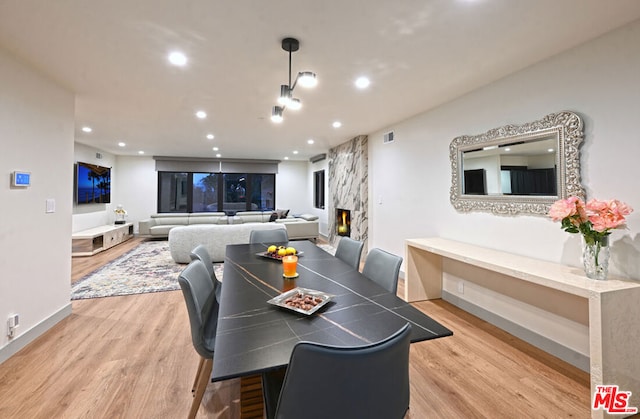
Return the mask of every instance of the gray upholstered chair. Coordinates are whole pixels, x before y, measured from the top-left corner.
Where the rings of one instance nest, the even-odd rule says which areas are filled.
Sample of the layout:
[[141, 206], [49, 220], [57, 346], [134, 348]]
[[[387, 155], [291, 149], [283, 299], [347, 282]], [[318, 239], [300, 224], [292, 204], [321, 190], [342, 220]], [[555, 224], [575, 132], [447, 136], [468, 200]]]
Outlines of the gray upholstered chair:
[[262, 243], [266, 244], [283, 243], [288, 243], [288, 235], [286, 229], [282, 229], [264, 230], [252, 230], [250, 233], [250, 243]]
[[396, 294], [397, 292], [398, 277], [400, 268], [403, 258], [392, 254], [377, 248], [373, 248], [369, 253], [366, 258], [363, 269], [362, 274], [380, 285], [391, 293]]
[[208, 271], [212, 281], [214, 283], [214, 287], [217, 300], [220, 302], [221, 287], [222, 285], [215, 274], [212, 260], [210, 255], [208, 251], [204, 245], [197, 245], [190, 253], [190, 257], [192, 261], [197, 259], [203, 262]]
[[194, 398], [188, 417], [190, 419], [195, 418], [211, 375], [218, 315], [218, 302], [215, 296], [215, 290], [207, 269], [201, 260], [194, 260], [180, 273], [178, 280], [186, 303], [189, 319], [193, 346], [201, 357], [194, 382], [193, 388]]
[[410, 390], [409, 383], [409, 350], [411, 325], [408, 323], [391, 336], [379, 342], [363, 346], [351, 347], [339, 347], [307, 342], [298, 343], [293, 349], [280, 391], [271, 387], [279, 383], [267, 374], [263, 375], [263, 383], [267, 418], [287, 419], [292, 418], [340, 418], [400, 419], [404, 417], [409, 407]]
[[362, 250], [364, 246], [363, 242], [352, 239], [348, 237], [344, 236], [340, 240], [337, 247], [335, 255], [338, 258], [347, 263], [358, 271], [360, 263]]

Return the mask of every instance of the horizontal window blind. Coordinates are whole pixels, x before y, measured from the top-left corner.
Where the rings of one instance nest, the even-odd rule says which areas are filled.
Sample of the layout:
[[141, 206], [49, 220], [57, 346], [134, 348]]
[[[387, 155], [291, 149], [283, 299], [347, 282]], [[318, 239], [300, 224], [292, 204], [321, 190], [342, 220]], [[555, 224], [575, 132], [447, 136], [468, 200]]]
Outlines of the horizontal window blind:
[[277, 174], [280, 161], [276, 160], [227, 159], [187, 158], [154, 156], [156, 171], [171, 172], [189, 172], [212, 173], [248, 173]]

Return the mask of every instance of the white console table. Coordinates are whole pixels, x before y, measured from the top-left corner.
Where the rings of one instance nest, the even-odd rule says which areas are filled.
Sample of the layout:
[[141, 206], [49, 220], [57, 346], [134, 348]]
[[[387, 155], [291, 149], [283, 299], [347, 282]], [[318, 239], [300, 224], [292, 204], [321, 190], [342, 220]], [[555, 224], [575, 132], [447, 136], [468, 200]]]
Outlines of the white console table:
[[[406, 272], [405, 277], [405, 298], [408, 302], [441, 298], [445, 271], [442, 260], [449, 259], [533, 284], [566, 293], [586, 300], [588, 305], [589, 357], [592, 401], [597, 385], [618, 385], [621, 391], [632, 391], [629, 407], [640, 407], [640, 282], [612, 277], [604, 281], [598, 281], [587, 278], [581, 269], [440, 238], [406, 239], [405, 246]], [[607, 416], [602, 409], [592, 410], [592, 418], [601, 418]]]
[[133, 223], [124, 223], [126, 224], [106, 225], [93, 228], [77, 232], [72, 234], [72, 256], [90, 256], [124, 242], [133, 237]]

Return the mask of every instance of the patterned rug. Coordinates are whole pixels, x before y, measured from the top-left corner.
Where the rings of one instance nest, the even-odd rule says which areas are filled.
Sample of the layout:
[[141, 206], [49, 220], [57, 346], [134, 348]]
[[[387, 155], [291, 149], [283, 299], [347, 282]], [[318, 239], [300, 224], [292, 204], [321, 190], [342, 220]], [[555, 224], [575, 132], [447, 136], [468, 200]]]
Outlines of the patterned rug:
[[118, 258], [89, 274], [72, 285], [71, 290], [71, 300], [106, 297], [175, 290], [180, 289], [177, 280], [179, 274], [187, 265], [174, 263], [170, 255], [167, 241], [146, 241]]
[[[84, 277], [71, 286], [71, 300], [86, 299], [176, 290], [180, 289], [177, 279], [179, 274], [188, 265], [175, 263], [171, 257], [167, 241], [145, 241], [133, 249], [116, 259]], [[223, 263], [215, 263], [214, 268], [217, 278], [222, 281]], [[319, 244], [318, 246], [332, 254], [336, 251], [331, 246]]]

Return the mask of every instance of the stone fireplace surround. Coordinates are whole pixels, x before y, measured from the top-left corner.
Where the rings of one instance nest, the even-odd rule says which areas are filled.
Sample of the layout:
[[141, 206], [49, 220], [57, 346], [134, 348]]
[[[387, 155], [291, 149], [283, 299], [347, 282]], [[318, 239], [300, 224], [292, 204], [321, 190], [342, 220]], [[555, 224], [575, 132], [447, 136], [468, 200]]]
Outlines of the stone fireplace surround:
[[328, 151], [328, 178], [329, 204], [328, 213], [329, 235], [328, 240], [331, 245], [336, 246], [340, 239], [337, 230], [336, 209], [346, 209], [350, 211], [350, 238], [364, 242], [363, 256], [368, 253], [368, 148], [368, 136], [358, 136]]

